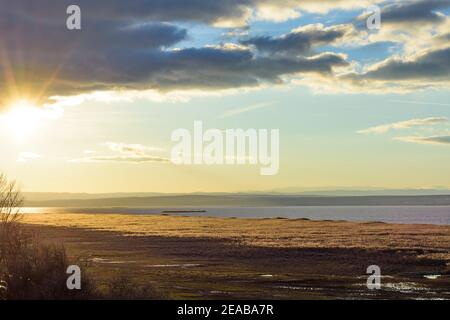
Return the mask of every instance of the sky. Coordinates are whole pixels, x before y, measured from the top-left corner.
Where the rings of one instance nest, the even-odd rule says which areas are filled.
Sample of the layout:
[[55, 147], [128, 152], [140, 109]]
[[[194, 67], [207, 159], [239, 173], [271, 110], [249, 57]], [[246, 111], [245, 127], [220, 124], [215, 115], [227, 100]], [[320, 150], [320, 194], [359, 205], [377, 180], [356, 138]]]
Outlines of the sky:
[[[58, 1], [42, 0], [38, 2], [0, 0], [0, 170], [19, 183], [25, 192], [237, 192], [274, 190], [293, 187], [305, 190], [351, 188], [450, 188], [450, 0], [384, 1], [374, 0], [304, 1], [286, 0], [202, 0]], [[260, 165], [176, 165], [171, 163], [172, 133], [181, 127], [193, 131], [194, 121], [202, 121], [205, 128], [230, 129], [279, 129], [279, 171], [273, 175], [260, 175]], [[77, 3], [81, 12], [81, 30], [68, 30], [66, 7]], [[380, 29], [369, 29], [366, 22], [376, 11], [380, 9]]]

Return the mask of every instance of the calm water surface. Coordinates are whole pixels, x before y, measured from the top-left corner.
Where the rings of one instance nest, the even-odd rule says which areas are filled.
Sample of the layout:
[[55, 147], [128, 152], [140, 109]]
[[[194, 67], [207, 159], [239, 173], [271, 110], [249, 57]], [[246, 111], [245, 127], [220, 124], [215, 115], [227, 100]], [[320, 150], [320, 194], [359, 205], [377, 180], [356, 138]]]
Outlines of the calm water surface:
[[229, 217], [254, 218], [271, 218], [275, 217], [294, 218], [307, 218], [315, 220], [337, 220], [360, 221], [377, 221], [397, 223], [430, 224], [450, 225], [450, 206], [297, 206], [295, 207], [145, 207], [116, 207], [110, 208], [106, 207], [98, 208], [24, 208], [22, 212], [31, 214], [48, 213], [106, 213], [129, 214], [139, 215], [146, 214], [160, 214], [164, 211], [193, 211], [204, 210], [207, 212], [189, 212], [169, 213], [173, 215], [198, 216]]

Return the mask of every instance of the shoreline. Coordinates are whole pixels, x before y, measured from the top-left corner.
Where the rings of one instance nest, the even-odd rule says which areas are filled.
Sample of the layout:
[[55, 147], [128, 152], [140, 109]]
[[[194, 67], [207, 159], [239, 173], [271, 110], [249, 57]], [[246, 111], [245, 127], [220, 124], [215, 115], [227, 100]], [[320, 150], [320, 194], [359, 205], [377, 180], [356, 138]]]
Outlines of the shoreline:
[[366, 222], [384, 222], [390, 224], [425, 224], [450, 226], [450, 206], [401, 206], [391, 207], [379, 206], [375, 207], [369, 206], [335, 206], [331, 207], [327, 206], [275, 207], [213, 207], [185, 206], [181, 207], [173, 206], [167, 207], [134, 207], [130, 208], [124, 207], [72, 208], [56, 208], [52, 207], [40, 208], [34, 208], [26, 207], [21, 210], [25, 214], [40, 214], [44, 213], [49, 214], [55, 213], [71, 214], [75, 213], [80, 214], [110, 214], [133, 215], [150, 215], [157, 216], [163, 214], [169, 214], [173, 216], [185, 216], [203, 218], [269, 219], [277, 217], [281, 219], [284, 218], [291, 220], [302, 219], [308, 219], [316, 221], [330, 220], [335, 221], [345, 221], [361, 223]]

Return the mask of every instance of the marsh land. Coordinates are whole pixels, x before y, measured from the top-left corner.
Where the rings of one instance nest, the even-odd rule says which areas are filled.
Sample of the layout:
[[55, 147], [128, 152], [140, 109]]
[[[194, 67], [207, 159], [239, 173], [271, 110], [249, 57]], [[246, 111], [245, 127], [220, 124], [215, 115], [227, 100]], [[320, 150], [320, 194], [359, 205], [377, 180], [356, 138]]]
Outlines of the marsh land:
[[[141, 283], [151, 284], [164, 298], [173, 299], [380, 299], [388, 298], [405, 299], [450, 299], [450, 226], [413, 224], [390, 224], [378, 222], [318, 221], [303, 219], [268, 218], [264, 219], [218, 218], [159, 215], [86, 214], [30, 214], [25, 216], [23, 223], [29, 231], [35, 233], [45, 241], [64, 244], [70, 259], [84, 259], [87, 263], [90, 275], [99, 283], [108, 283], [110, 279], [124, 273]], [[380, 265], [382, 276], [380, 290], [369, 290], [366, 285], [367, 275], [366, 270], [369, 265]]]

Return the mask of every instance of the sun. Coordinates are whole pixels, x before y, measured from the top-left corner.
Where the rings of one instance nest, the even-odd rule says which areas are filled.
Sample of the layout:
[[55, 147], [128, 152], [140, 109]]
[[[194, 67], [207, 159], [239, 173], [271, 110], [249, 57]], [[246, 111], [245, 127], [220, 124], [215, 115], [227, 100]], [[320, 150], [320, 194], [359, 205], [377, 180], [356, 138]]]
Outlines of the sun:
[[14, 102], [9, 107], [10, 111], [5, 115], [4, 119], [5, 123], [9, 130], [15, 137], [16, 139], [20, 141], [31, 135], [30, 134], [34, 131], [38, 124], [41, 117], [40, 113], [40, 109], [31, 101], [25, 99], [21, 99]]

